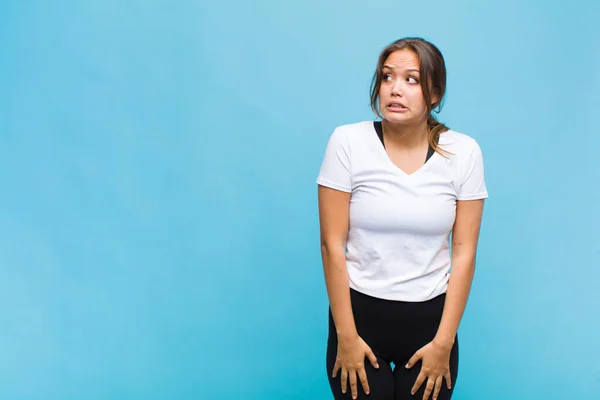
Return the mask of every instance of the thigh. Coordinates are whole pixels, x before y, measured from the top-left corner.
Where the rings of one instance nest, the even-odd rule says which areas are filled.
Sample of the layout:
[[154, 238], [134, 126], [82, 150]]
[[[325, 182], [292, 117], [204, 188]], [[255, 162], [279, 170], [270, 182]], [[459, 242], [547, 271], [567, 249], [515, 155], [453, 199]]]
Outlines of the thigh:
[[[421, 360], [410, 369], [406, 369], [403, 364], [399, 364], [395, 367], [393, 372], [395, 385], [395, 391], [394, 400], [416, 399], [421, 400], [424, 394], [426, 385], [426, 380], [421, 386], [414, 396], [410, 392], [419, 374], [421, 367]], [[437, 400], [450, 400], [457, 380], [459, 351], [458, 344], [458, 335], [451, 350], [450, 357], [451, 389], [448, 389], [444, 378], [442, 387], [438, 396]], [[430, 398], [432, 399], [433, 392]]]
[[[365, 369], [370, 390], [370, 394], [367, 396], [357, 376], [358, 399], [383, 400], [393, 400], [394, 392], [394, 378], [390, 363], [376, 354], [379, 366], [378, 370], [372, 366], [369, 360], [365, 357]], [[326, 362], [327, 370], [327, 374], [331, 391], [335, 400], [346, 399], [352, 399], [349, 381], [347, 383], [347, 388], [346, 393], [342, 393], [341, 384], [341, 369], [335, 378], [331, 377], [337, 356], [337, 335], [332, 317], [330, 312], [329, 317], [329, 333], [327, 345], [327, 358]]]

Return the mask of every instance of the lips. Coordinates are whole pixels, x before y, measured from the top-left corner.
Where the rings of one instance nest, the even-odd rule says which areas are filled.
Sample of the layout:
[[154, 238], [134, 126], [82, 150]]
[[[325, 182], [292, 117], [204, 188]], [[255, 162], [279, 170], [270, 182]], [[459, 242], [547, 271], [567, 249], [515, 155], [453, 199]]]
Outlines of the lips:
[[391, 110], [401, 111], [409, 109], [402, 103], [400, 102], [391, 102], [389, 103], [388, 103], [387, 107]]
[[405, 104], [398, 102], [400, 101], [394, 101], [390, 103], [389, 102], [388, 107], [397, 108], [409, 108], [404, 105]]

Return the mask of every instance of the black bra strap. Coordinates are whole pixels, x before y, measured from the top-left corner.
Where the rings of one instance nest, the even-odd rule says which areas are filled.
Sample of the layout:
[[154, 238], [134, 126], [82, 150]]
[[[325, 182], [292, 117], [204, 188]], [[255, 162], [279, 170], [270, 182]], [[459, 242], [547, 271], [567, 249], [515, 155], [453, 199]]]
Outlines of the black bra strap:
[[382, 122], [380, 121], [374, 121], [374, 128], [384, 148], [385, 148], [384, 138], [383, 137]]
[[435, 151], [434, 150], [431, 146], [429, 146], [428, 151], [426, 158], [426, 163], [433, 155]]

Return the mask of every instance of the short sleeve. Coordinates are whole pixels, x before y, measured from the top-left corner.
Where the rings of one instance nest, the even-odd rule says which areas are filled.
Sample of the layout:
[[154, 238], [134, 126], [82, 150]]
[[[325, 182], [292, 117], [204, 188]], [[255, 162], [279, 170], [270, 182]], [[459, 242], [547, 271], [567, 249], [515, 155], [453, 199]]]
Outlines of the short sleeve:
[[348, 192], [352, 192], [352, 184], [350, 162], [350, 151], [348, 139], [340, 129], [336, 128], [330, 137], [320, 169], [317, 180], [318, 185], [326, 186], [341, 191]]
[[484, 199], [488, 197], [488, 194], [485, 182], [483, 157], [482, 154], [481, 149], [477, 142], [473, 139], [471, 152], [463, 165], [462, 172], [460, 190], [457, 199], [460, 200], [469, 200]]

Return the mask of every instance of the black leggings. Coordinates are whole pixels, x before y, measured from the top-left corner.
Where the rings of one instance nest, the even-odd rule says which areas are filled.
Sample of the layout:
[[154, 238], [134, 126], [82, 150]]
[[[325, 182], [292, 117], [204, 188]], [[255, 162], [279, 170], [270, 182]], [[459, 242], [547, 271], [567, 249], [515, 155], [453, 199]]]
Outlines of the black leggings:
[[[437, 331], [441, 318], [445, 300], [445, 293], [425, 302], [408, 302], [384, 300], [366, 295], [351, 289], [351, 299], [354, 318], [358, 334], [371, 348], [378, 360], [379, 369], [375, 369], [367, 358], [365, 358], [365, 367], [371, 395], [366, 395], [357, 376], [358, 399], [385, 400], [422, 399], [427, 381], [424, 382], [414, 396], [409, 393], [421, 369], [421, 360], [407, 370], [405, 365], [415, 352], [433, 339]], [[327, 373], [334, 399], [352, 399], [349, 381], [344, 395], [341, 390], [341, 369], [335, 378], [331, 377], [337, 354], [337, 336], [334, 322], [330, 309], [329, 314], [329, 334], [327, 346]], [[445, 378], [437, 400], [449, 400], [455, 387], [458, 370], [458, 338], [456, 337], [450, 356], [450, 366], [452, 389], [448, 390]], [[390, 363], [395, 364], [393, 370]]]

